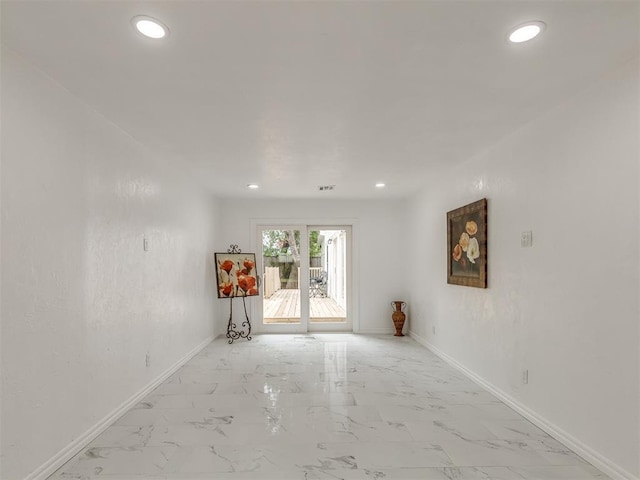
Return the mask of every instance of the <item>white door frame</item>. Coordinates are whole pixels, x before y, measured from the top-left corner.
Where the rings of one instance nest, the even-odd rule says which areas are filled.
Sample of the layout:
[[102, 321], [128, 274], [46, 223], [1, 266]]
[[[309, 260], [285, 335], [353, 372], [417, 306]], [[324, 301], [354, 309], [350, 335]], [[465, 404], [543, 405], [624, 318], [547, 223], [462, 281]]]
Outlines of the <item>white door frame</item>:
[[[305, 333], [309, 331], [323, 331], [330, 332], [347, 331], [357, 333], [359, 329], [359, 289], [358, 274], [359, 256], [358, 249], [354, 248], [356, 244], [358, 228], [358, 220], [353, 218], [333, 219], [251, 219], [251, 251], [256, 252], [256, 259], [261, 278], [264, 270], [262, 255], [262, 239], [258, 237], [258, 232], [264, 229], [279, 229], [292, 228], [301, 230], [301, 234], [308, 238], [308, 227], [327, 229], [346, 229], [351, 240], [347, 242], [348, 267], [347, 276], [347, 322], [343, 324], [320, 324], [312, 325], [308, 322], [309, 310], [309, 302], [308, 295], [301, 295], [301, 317], [307, 317], [298, 324], [264, 324], [262, 316], [262, 296], [254, 297], [258, 301], [252, 301], [250, 307], [252, 322], [252, 333]], [[301, 270], [309, 267], [308, 241], [301, 243]], [[308, 292], [308, 275], [303, 275], [299, 283]]]

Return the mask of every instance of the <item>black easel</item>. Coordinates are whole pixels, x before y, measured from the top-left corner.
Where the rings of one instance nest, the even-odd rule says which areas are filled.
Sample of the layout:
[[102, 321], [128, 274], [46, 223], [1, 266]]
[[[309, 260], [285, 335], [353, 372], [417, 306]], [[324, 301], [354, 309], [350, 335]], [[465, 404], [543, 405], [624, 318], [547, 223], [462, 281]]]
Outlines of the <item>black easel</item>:
[[[242, 330], [236, 330], [237, 326], [233, 321], [233, 296], [229, 297], [230, 303], [230, 313], [228, 323], [226, 336], [229, 344], [232, 344], [234, 340], [241, 338], [245, 338], [250, 341], [252, 339], [251, 334], [251, 325], [246, 306], [245, 296], [242, 296], [245, 316], [246, 320], [242, 322]], [[240, 248], [236, 245], [231, 244], [227, 252], [236, 254], [242, 253]], [[247, 331], [243, 330], [247, 327]]]

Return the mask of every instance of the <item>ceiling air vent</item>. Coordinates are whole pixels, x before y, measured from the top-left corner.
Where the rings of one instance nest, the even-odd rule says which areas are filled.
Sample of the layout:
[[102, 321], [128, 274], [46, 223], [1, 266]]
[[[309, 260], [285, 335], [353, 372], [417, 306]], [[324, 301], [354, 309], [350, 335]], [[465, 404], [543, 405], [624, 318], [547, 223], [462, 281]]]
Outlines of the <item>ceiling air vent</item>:
[[322, 186], [319, 186], [318, 189], [320, 191], [329, 191], [334, 190], [335, 186], [336, 185], [326, 185]]

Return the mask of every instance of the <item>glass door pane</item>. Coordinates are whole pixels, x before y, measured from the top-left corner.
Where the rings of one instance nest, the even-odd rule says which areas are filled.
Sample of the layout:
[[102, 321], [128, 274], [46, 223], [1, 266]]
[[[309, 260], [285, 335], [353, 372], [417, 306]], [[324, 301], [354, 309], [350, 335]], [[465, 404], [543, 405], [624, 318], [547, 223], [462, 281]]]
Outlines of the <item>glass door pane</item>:
[[311, 324], [323, 324], [336, 326], [347, 323], [347, 305], [348, 271], [347, 266], [348, 232], [343, 228], [321, 227], [310, 227], [309, 232], [309, 320]]
[[283, 324], [301, 325], [301, 284], [300, 279], [301, 257], [301, 230], [296, 228], [280, 227], [278, 228], [262, 228], [263, 282], [262, 314], [264, 325]]

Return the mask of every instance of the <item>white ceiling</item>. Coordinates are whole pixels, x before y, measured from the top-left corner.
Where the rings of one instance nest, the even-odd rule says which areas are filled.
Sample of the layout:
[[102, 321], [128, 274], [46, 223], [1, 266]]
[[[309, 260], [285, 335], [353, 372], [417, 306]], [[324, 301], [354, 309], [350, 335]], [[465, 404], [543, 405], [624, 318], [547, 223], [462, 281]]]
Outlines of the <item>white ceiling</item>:
[[[447, 164], [464, 161], [638, 54], [639, 2], [608, 1], [471, 1], [361, 2], [133, 1], [21, 1], [2, 1], [2, 43], [29, 60], [77, 96], [153, 150], [163, 152], [188, 169], [219, 197], [311, 197], [364, 198], [402, 196], [418, 190], [426, 178]], [[169, 26], [172, 35], [161, 41], [146, 40], [134, 32], [130, 20], [139, 13], [156, 17]], [[548, 26], [544, 35], [527, 44], [511, 45], [506, 42], [508, 28], [529, 20], [543, 20]], [[317, 185], [336, 184], [333, 192], [318, 192]], [[389, 186], [381, 192], [372, 185], [381, 180]], [[246, 190], [249, 182], [260, 183], [259, 191]]]

